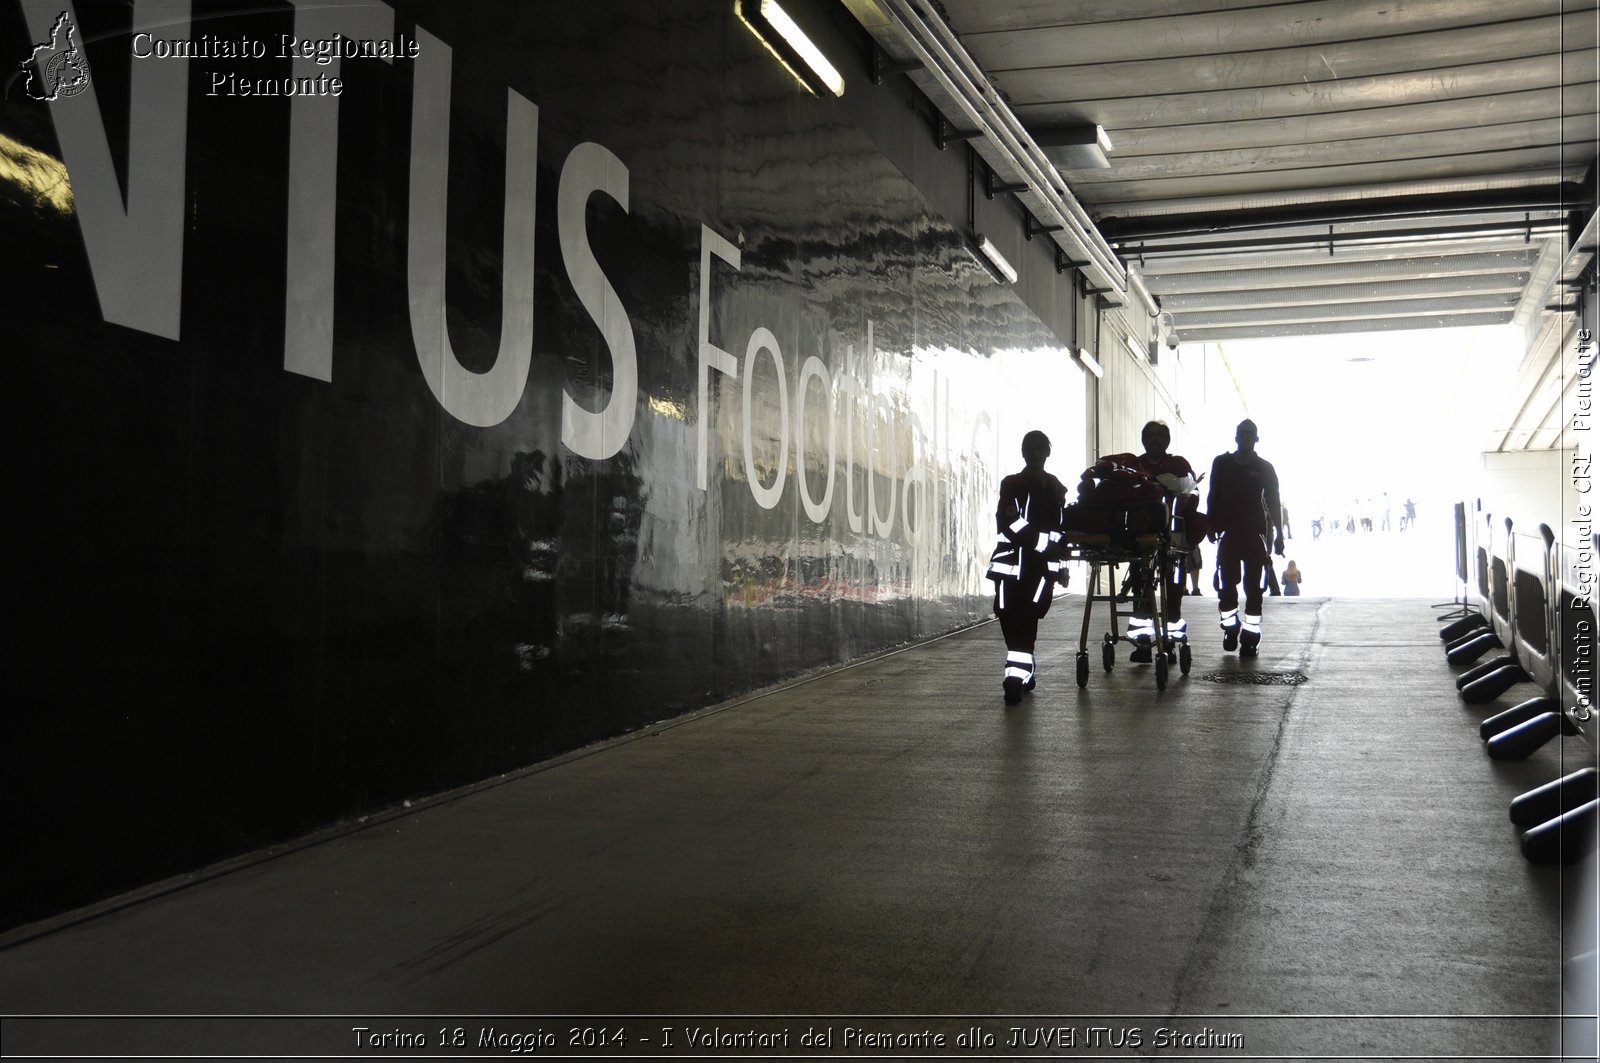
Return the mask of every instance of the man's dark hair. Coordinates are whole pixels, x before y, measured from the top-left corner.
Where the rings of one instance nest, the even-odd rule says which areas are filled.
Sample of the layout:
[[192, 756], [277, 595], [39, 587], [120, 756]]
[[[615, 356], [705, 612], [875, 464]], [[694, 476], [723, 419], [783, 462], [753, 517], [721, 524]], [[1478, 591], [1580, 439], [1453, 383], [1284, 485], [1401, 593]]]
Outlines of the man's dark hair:
[[1037, 430], [1032, 430], [1025, 434], [1022, 441], [1022, 447], [1026, 449], [1035, 444], [1040, 444], [1049, 449], [1051, 445], [1049, 438], [1044, 432]]

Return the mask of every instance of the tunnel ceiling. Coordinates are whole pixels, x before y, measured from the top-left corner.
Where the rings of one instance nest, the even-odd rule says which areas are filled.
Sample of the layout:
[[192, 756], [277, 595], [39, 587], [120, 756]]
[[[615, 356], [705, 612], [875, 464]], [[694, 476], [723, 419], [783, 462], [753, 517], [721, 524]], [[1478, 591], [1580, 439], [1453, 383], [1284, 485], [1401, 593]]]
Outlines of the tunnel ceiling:
[[[1065, 163], [1060, 174], [1104, 235], [1174, 318], [1184, 342], [1532, 321], [1544, 306], [1560, 300], [1569, 214], [1586, 221], [1596, 146], [1597, 21], [1592, 0], [1547, 0], [1313, 0], [1296, 3], [1223, 0], [943, 0], [945, 19], [1026, 129], [1044, 146], [1064, 127], [1101, 125], [1112, 143], [1103, 166]], [[942, 95], [923, 73], [912, 74], [938, 106]], [[875, 30], [890, 56], [898, 57], [893, 34]]]

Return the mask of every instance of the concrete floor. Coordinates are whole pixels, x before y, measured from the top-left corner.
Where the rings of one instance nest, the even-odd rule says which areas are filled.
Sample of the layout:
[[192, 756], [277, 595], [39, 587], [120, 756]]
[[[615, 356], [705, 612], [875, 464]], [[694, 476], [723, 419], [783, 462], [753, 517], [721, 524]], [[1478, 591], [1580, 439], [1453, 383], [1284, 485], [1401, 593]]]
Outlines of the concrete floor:
[[[532, 773], [0, 950], [6, 1054], [114, 1052], [368, 1055], [386, 1050], [359, 1039], [393, 1031], [467, 1041], [444, 1055], [507, 1053], [506, 1033], [557, 1035], [538, 1054], [651, 1054], [684, 1048], [690, 1030], [789, 1032], [788, 1053], [936, 1055], [1082, 1052], [1091, 1038], [1124, 1042], [1102, 1053], [1326, 1057], [1550, 1055], [1559, 1052], [1563, 872], [1524, 863], [1506, 813], [1510, 799], [1593, 756], [1577, 738], [1549, 744], [1526, 762], [1494, 763], [1484, 755], [1475, 724], [1534, 692], [1517, 687], [1493, 707], [1460, 702], [1426, 600], [1271, 599], [1263, 656], [1249, 663], [1221, 651], [1212, 602], [1190, 600], [1196, 630], [1194, 672], [1157, 694], [1150, 666], [1094, 667], [1084, 691], [1071, 677], [1081, 598], [1059, 601], [1042, 631], [1040, 690], [1013, 709], [1000, 701], [1000, 634], [992, 624], [602, 746]], [[1302, 686], [1226, 685], [1202, 677], [1242, 669], [1304, 672]], [[629, 1044], [568, 1048], [571, 1027], [625, 1028]], [[870, 1041], [893, 1030], [942, 1033], [944, 1044]], [[733, 1040], [719, 1054], [765, 1055], [771, 1045]], [[834, 1035], [825, 1051], [799, 1044], [807, 1028]], [[997, 1039], [968, 1048], [956, 1037], [975, 1025]], [[624, 1022], [552, 1020], [560, 1015], [633, 1016]], [[1161, 1027], [1197, 1038], [1164, 1047]], [[1071, 1030], [1018, 1036], [1012, 1027]], [[284, 1016], [250, 1022], [202, 1016]]]

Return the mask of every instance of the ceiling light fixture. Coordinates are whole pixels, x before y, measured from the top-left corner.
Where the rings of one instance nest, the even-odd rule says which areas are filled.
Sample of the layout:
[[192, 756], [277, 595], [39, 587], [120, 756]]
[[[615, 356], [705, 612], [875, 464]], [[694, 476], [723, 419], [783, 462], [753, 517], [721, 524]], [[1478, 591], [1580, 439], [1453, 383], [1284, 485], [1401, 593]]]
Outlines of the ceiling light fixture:
[[1140, 342], [1134, 339], [1130, 334], [1124, 337], [1124, 342], [1132, 354], [1138, 359], [1148, 361], [1148, 356], [1146, 350]]
[[1104, 374], [1104, 369], [1096, 359], [1091, 355], [1087, 349], [1080, 348], [1077, 353], [1078, 360], [1097, 378], [1102, 378]]
[[843, 96], [846, 84], [839, 71], [776, 0], [738, 0], [736, 10], [740, 19], [807, 91], [819, 96], [819, 86], [836, 97]]
[[986, 236], [976, 235], [978, 249], [993, 267], [1008, 283], [1015, 284], [1019, 275], [1015, 268]]

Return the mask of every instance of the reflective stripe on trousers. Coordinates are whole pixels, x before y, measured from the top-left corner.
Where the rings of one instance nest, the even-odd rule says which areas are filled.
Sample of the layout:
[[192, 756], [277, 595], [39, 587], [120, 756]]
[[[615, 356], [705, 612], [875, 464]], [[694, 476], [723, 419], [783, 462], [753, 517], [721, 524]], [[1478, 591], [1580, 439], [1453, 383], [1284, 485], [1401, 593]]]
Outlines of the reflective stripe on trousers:
[[1220, 626], [1224, 631], [1237, 629], [1239, 625], [1239, 610], [1236, 608], [1220, 610]]
[[[1127, 637], [1136, 641], [1153, 640], [1155, 633], [1155, 623], [1152, 618], [1130, 617], [1127, 630]], [[1186, 638], [1187, 624], [1185, 619], [1179, 618], [1167, 622], [1167, 637], [1175, 639]]]
[[1008, 651], [1004, 673], [1006, 679], [1014, 678], [1025, 681], [1032, 677], [1034, 666], [1034, 658], [1032, 654], [1020, 651]]

